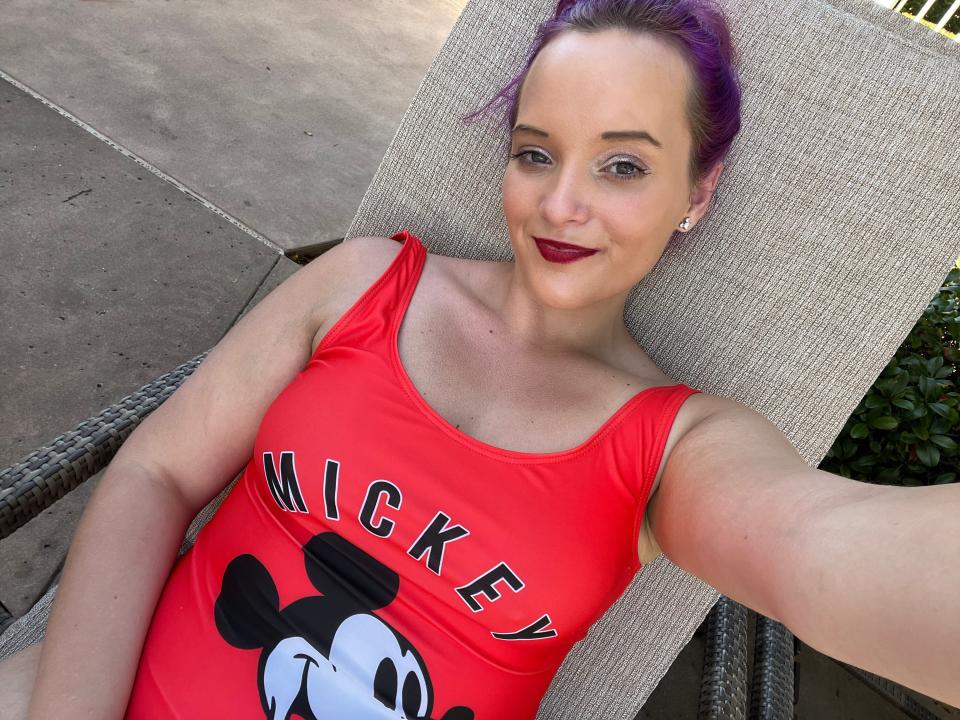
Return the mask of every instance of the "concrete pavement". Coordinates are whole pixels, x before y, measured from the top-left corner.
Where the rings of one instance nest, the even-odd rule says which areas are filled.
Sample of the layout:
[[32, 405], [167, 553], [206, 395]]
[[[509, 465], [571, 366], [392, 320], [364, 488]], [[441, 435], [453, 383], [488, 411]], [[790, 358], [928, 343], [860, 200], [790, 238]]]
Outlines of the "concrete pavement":
[[[0, 360], [4, 430], [0, 435], [0, 459], [5, 467], [135, 389], [216, 343], [261, 286], [300, 267], [272, 248], [251, 237], [11, 84], [0, 81], [0, 270], [3, 274], [0, 325], [4, 330], [4, 351]], [[95, 484], [96, 479], [78, 488], [0, 544], [0, 599], [15, 616], [24, 613], [42, 593], [63, 559], [78, 517]]]
[[370, 0], [360, 3], [282, 0], [265, 5], [249, 0], [203, 3], [98, 0], [65, 4], [51, 0], [5, 0], [0, 18], [0, 68], [127, 148], [145, 158], [285, 249], [342, 237], [375, 170], [427, 68], [465, 4], [464, 0]]

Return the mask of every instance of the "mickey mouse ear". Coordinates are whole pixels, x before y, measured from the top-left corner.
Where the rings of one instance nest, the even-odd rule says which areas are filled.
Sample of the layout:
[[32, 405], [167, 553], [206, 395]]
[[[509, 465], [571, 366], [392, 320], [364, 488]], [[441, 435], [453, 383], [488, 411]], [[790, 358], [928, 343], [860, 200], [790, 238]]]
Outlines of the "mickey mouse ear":
[[334, 595], [353, 605], [370, 610], [381, 608], [393, 601], [399, 591], [399, 577], [395, 572], [376, 559], [335, 532], [323, 532], [310, 539], [304, 547], [306, 573], [314, 587], [326, 596]]
[[461, 706], [458, 706], [451, 708], [444, 714], [440, 720], [474, 720], [474, 712], [468, 708]]
[[257, 558], [248, 553], [232, 559], [225, 570], [220, 593], [214, 605], [214, 616], [216, 627], [223, 638], [233, 646], [242, 649], [254, 649], [263, 647], [277, 640], [275, 625], [269, 619], [279, 616], [279, 595], [275, 584], [269, 572]]

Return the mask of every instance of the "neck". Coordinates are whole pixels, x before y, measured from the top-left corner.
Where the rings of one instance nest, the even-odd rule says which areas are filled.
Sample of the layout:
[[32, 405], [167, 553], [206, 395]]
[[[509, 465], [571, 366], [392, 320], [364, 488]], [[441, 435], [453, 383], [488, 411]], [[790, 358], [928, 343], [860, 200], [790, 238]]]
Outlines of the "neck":
[[547, 305], [535, 295], [514, 261], [503, 264], [507, 267], [496, 294], [498, 312], [507, 331], [521, 342], [551, 352], [563, 353], [568, 352], [582, 354], [602, 359], [615, 357], [624, 346], [624, 341], [635, 344], [623, 321], [624, 311], [628, 290], [581, 306], [569, 308]]

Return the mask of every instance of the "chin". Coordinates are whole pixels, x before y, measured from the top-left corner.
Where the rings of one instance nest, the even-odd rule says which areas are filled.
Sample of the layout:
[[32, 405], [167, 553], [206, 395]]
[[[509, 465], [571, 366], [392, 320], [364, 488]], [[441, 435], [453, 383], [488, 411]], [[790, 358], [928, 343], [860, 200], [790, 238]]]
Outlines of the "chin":
[[589, 291], [579, 279], [570, 277], [564, 278], [560, 281], [556, 278], [544, 277], [543, 273], [539, 273], [532, 280], [532, 289], [535, 296], [542, 305], [561, 310], [577, 310], [594, 303], [593, 293]]
[[591, 303], [595, 294], [590, 284], [596, 281], [596, 272], [579, 272], [578, 263], [560, 264], [551, 263], [543, 258], [531, 240], [532, 251], [520, 256], [515, 255], [515, 260], [524, 271], [531, 294], [543, 305], [559, 309], [575, 309], [583, 307]]

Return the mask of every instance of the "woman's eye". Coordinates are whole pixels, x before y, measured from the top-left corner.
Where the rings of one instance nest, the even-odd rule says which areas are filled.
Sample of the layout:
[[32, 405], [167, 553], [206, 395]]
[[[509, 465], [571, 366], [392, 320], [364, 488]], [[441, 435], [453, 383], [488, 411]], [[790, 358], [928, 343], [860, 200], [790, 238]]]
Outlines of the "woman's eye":
[[[533, 150], [526, 150], [515, 154], [511, 154], [511, 158], [517, 159], [521, 159], [527, 156], [536, 155], [542, 157], [546, 157], [543, 153]], [[532, 163], [528, 157], [527, 159], [523, 160], [523, 164], [543, 164], [541, 163]]]
[[617, 168], [624, 165], [627, 168], [631, 168], [636, 172], [612, 172], [617, 178], [630, 179], [648, 174], [646, 170], [632, 162], [624, 160], [617, 160], [608, 167]]
[[[648, 171], [642, 167], [630, 161], [624, 160], [618, 160], [607, 166], [615, 169], [610, 174], [616, 177], [617, 180], [628, 180], [637, 178], [648, 174]], [[513, 159], [517, 159], [521, 160], [521, 164], [531, 166], [541, 166], [547, 164], [543, 162], [537, 162], [533, 160], [533, 156], [537, 156], [541, 158], [548, 159], [544, 153], [534, 150], [527, 150], [509, 155]], [[616, 170], [625, 170], [623, 173]]]

